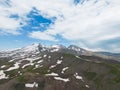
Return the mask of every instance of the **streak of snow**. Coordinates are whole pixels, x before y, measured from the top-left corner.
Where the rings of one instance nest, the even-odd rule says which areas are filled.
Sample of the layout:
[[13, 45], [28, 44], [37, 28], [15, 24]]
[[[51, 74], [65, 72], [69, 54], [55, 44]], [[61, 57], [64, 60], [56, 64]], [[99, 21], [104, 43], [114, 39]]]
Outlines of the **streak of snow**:
[[31, 88], [36, 87], [38, 87], [38, 83], [34, 82], [35, 83], [27, 83], [26, 82], [25, 87]]
[[7, 65], [3, 65], [2, 67], [1, 65], [1, 68], [5, 68], [6, 66]]
[[14, 65], [14, 67], [11, 67], [5, 71], [9, 71], [14, 70], [19, 68], [19, 64], [21, 63], [16, 62]]
[[70, 81], [69, 78], [63, 79], [65, 78], [58, 77], [54, 77], [55, 80], [58, 80], [66, 82]]
[[50, 74], [46, 74], [46, 76], [58, 76], [58, 74], [56, 73], [52, 73]]
[[43, 55], [44, 58], [48, 56], [47, 55]]
[[0, 80], [3, 79], [8, 79], [8, 75], [7, 77], [3, 70], [0, 70]]
[[40, 60], [36, 63], [42, 63], [43, 61], [44, 60]]
[[22, 66], [22, 68], [24, 68], [31, 65], [32, 66], [35, 64], [33, 63], [28, 63]]
[[79, 56], [75, 56], [75, 57], [80, 59], [80, 57]]
[[57, 63], [57, 64], [61, 64], [62, 62], [62, 60], [58, 60]]
[[55, 49], [53, 49], [49, 52], [56, 52], [60, 50], [57, 48]]
[[56, 52], [60, 50], [61, 46], [59, 45], [55, 45], [51, 46], [51, 51], [49, 52]]
[[40, 45], [36, 43], [34, 44], [33, 44], [24, 48], [22, 48], [24, 51], [29, 52], [35, 50], [33, 51], [38, 51], [38, 46]]
[[13, 59], [8, 62], [12, 62], [16, 59]]
[[77, 51], [78, 52], [82, 50], [79, 48], [77, 48], [73, 46], [72, 48], [71, 46], [71, 49]]
[[49, 69], [55, 68], [56, 66], [62, 63], [62, 60], [58, 60], [56, 64], [49, 67]]
[[41, 57], [33, 57], [29, 58], [22, 59], [25, 60], [32, 62], [36, 60], [41, 59]]
[[88, 88], [89, 88], [89, 85], [84, 85]]
[[63, 68], [61, 73], [63, 73], [70, 67], [66, 67], [64, 68]]
[[57, 65], [53, 65], [48, 68], [50, 69], [57, 67], [55, 66]]
[[83, 81], [84, 82], [83, 78], [81, 77], [83, 76], [79, 76], [78, 73], [76, 73], [73, 75], [77, 78], [75, 79], [79, 79]]

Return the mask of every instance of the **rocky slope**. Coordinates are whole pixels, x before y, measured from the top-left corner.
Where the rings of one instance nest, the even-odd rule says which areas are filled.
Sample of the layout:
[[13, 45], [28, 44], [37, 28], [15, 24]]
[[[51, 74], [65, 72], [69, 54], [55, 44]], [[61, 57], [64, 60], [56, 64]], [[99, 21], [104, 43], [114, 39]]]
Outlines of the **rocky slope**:
[[117, 60], [110, 57], [111, 58], [106, 58], [107, 56], [105, 58], [100, 55], [93, 52], [89, 51], [86, 50], [73, 45], [67, 47], [60, 45], [55, 45], [48, 47], [38, 44], [32, 44], [32, 45], [19, 49], [11, 51], [8, 51], [0, 52], [0, 90], [119, 90], [120, 86], [120, 64]]

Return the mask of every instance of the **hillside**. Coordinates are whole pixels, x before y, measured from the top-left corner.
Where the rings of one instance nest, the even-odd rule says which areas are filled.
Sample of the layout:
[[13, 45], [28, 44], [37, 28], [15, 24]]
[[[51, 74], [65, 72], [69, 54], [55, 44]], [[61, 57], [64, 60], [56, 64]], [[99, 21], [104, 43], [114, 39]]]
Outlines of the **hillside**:
[[61, 45], [56, 45], [49, 47], [44, 46], [39, 44], [34, 44], [23, 48], [11, 51], [8, 51], [0, 52], [0, 90], [119, 90], [120, 86], [120, 62], [111, 58], [107, 58], [107, 59], [100, 56], [95, 55], [93, 52], [74, 46], [65, 47]]

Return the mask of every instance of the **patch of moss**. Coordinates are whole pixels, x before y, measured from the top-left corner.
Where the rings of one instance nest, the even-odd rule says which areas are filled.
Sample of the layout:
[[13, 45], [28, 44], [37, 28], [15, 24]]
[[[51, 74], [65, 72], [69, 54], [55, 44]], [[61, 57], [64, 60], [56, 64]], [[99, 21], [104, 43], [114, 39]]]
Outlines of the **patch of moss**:
[[86, 87], [85, 86], [81, 86], [80, 89], [81, 90], [86, 90]]
[[120, 65], [118, 64], [107, 64], [109, 63], [105, 64], [107, 63], [104, 64], [110, 68], [110, 73], [114, 74], [116, 77], [112, 80], [115, 81], [116, 83], [120, 83]]
[[5, 74], [8, 75], [10, 76], [8, 77], [13, 77], [17, 75], [17, 73], [18, 75], [17, 70], [12, 70], [10, 71], [6, 71]]
[[104, 77], [104, 75], [101, 75], [97, 76], [94, 80], [95, 85], [96, 83], [96, 87], [97, 89], [101, 88], [101, 83]]
[[120, 83], [120, 76], [118, 76], [114, 78], [114, 80], [116, 83]]
[[96, 77], [97, 73], [93, 72], [84, 71], [83, 73], [84, 75], [88, 80], [92, 80]]
[[19, 76], [18, 78], [18, 82], [23, 83], [25, 83], [27, 81], [25, 77], [26, 76], [21, 75], [23, 76]]
[[48, 73], [48, 70], [50, 70], [46, 67], [39, 67], [41, 68], [37, 68], [32, 71], [38, 73], [40, 74], [44, 74], [43, 75]]
[[29, 72], [33, 72], [33, 70], [34, 66], [27, 66], [25, 70], [26, 73], [26, 71]]

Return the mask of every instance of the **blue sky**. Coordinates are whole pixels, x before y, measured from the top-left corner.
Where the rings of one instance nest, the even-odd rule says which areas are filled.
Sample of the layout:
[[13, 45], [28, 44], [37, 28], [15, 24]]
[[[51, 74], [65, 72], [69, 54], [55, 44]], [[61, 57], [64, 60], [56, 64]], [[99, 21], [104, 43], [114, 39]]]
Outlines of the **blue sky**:
[[120, 1], [118, 0], [64, 0], [66, 1], [58, 0], [7, 0], [3, 0], [1, 1], [0, 2], [0, 50], [3, 50], [17, 48], [29, 45], [33, 43], [40, 43], [48, 45], [57, 44], [62, 44], [67, 46], [71, 44], [77, 45], [88, 50], [99, 51], [120, 52]]

